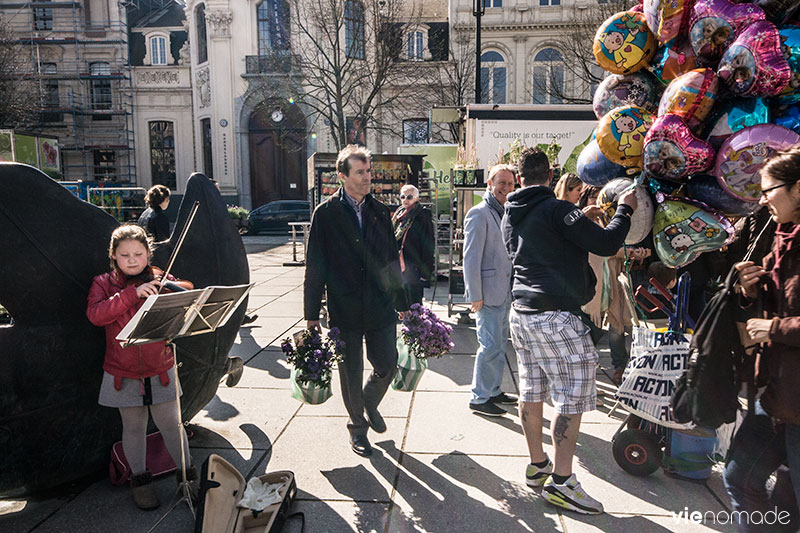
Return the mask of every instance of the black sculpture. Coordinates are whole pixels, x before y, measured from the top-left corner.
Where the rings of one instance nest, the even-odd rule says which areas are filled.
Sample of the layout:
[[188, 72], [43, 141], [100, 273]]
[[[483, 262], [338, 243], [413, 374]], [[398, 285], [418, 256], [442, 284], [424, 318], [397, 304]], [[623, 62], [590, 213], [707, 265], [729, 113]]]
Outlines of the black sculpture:
[[[56, 182], [30, 166], [0, 162], [0, 302], [14, 318], [14, 325], [0, 329], [0, 497], [16, 496], [61, 484], [108, 467], [110, 446], [122, 436], [118, 411], [97, 405], [104, 353], [104, 330], [90, 325], [85, 315], [87, 294], [93, 277], [110, 269], [106, 251], [111, 234], [119, 222], [98, 208], [78, 199]], [[152, 264], [164, 268], [192, 204], [198, 199], [201, 205], [171, 271], [177, 276], [192, 281], [197, 286], [245, 284], [250, 280], [244, 247], [216, 187], [202, 174], [193, 174], [189, 179], [172, 239], [157, 248]], [[211, 400], [226, 369], [228, 355], [245, 312], [244, 303], [225, 326], [213, 333], [176, 341], [183, 393], [181, 410], [185, 421], [190, 419]]]

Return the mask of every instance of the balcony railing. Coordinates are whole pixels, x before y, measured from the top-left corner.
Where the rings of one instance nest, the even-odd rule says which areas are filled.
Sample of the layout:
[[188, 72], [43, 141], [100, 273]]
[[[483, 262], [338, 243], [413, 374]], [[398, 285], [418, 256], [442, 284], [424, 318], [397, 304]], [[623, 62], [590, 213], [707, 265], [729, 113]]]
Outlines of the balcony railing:
[[267, 74], [271, 73], [288, 74], [297, 68], [298, 62], [298, 58], [288, 50], [286, 51], [277, 51], [266, 55], [250, 56], [245, 57], [246, 74]]

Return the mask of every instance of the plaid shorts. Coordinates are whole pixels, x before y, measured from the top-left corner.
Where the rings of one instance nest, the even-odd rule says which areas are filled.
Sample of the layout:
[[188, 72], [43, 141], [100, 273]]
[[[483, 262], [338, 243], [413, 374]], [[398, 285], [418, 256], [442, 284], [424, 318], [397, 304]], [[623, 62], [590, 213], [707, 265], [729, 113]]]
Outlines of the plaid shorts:
[[534, 403], [545, 401], [549, 393], [557, 414], [577, 414], [593, 410], [596, 406], [596, 370], [598, 355], [590, 337], [589, 330], [576, 315], [563, 311], [551, 311], [533, 314], [520, 313], [512, 309], [510, 316], [510, 326], [512, 341], [518, 358], [520, 397], [521, 401]]

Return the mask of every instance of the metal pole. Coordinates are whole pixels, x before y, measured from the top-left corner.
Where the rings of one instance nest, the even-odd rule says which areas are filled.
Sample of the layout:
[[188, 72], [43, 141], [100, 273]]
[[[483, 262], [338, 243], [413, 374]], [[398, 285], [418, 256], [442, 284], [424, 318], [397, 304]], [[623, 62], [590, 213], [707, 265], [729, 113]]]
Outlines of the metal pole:
[[476, 35], [475, 80], [475, 103], [481, 103], [481, 92], [482, 87], [481, 80], [481, 18], [485, 11], [484, 4], [484, 0], [473, 0], [473, 13], [476, 18]]

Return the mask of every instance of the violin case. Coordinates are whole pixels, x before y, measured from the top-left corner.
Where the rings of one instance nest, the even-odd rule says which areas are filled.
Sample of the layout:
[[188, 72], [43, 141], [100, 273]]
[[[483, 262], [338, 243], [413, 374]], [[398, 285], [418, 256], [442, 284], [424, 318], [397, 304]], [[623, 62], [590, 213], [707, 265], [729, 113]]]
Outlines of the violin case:
[[262, 483], [274, 484], [283, 483], [278, 492], [281, 496], [281, 501], [273, 504], [259, 512], [236, 506], [243, 496], [246, 486], [246, 481], [239, 471], [227, 461], [218, 455], [212, 453], [202, 466], [200, 490], [195, 523], [195, 533], [276, 533], [281, 531], [287, 518], [297, 515], [302, 518], [302, 513], [288, 514], [297, 491], [294, 474], [290, 471], [277, 471], [258, 476]]

